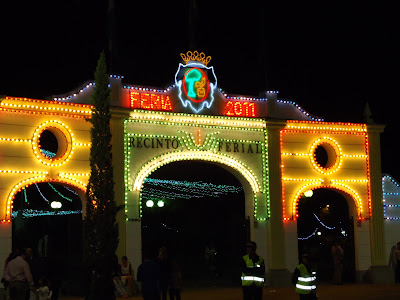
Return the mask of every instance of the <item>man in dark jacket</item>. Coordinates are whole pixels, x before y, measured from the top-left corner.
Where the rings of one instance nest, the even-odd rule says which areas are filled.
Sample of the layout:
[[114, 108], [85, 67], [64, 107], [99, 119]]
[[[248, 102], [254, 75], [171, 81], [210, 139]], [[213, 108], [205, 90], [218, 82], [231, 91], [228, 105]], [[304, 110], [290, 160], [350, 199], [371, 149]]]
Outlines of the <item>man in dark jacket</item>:
[[138, 268], [137, 277], [137, 282], [141, 282], [141, 286], [142, 294], [144, 300], [160, 300], [160, 270], [158, 264], [150, 259], [147, 255], [144, 255], [144, 259], [142, 263]]

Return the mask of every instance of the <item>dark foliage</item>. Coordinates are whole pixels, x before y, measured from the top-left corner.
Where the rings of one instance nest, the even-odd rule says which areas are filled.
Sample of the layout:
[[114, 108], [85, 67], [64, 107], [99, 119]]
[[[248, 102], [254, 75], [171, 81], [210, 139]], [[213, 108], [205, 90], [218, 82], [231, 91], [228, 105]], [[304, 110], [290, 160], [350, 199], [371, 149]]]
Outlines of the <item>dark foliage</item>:
[[91, 101], [94, 106], [92, 113], [92, 117], [89, 121], [92, 123], [91, 134], [91, 143], [90, 160], [91, 172], [87, 188], [86, 195], [87, 203], [86, 207], [85, 230], [85, 251], [87, 256], [88, 272], [87, 299], [108, 299], [106, 300], [115, 299], [112, 277], [114, 267], [114, 259], [119, 240], [118, 225], [116, 221], [116, 216], [121, 207], [118, 207], [114, 199], [114, 186], [111, 147], [111, 141], [110, 120], [111, 116], [109, 106], [110, 99], [109, 78], [107, 74], [105, 56], [102, 52], [95, 73], [95, 86], [93, 95]]

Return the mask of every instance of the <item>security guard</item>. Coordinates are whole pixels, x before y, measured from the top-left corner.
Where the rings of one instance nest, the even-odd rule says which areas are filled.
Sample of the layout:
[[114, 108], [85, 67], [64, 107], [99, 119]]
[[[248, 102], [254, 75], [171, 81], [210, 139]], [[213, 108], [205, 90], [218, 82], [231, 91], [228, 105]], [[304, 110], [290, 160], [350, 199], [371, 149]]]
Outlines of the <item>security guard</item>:
[[252, 241], [246, 244], [247, 255], [243, 256], [242, 267], [242, 276], [241, 276], [244, 300], [261, 300], [264, 283], [265, 266], [264, 261], [262, 257], [256, 254], [257, 247], [256, 243]]
[[297, 266], [293, 274], [292, 278], [292, 282], [296, 289], [296, 293], [299, 294], [300, 300], [317, 300], [316, 289], [316, 272], [311, 270], [311, 264], [310, 259], [308, 254], [302, 254], [302, 263]]

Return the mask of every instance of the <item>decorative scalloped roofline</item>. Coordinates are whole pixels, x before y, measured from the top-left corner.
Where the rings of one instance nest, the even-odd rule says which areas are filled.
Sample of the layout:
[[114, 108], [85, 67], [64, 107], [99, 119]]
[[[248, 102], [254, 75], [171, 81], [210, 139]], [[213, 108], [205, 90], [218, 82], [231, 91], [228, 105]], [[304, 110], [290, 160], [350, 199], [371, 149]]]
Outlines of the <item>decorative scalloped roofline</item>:
[[[59, 95], [53, 96], [53, 101], [58, 101], [67, 102], [72, 100], [87, 90], [93, 88], [95, 85], [95, 83], [91, 81], [87, 81], [73, 92]], [[120, 86], [124, 89], [131, 89], [141, 91], [147, 91], [155, 93], [167, 93], [177, 85], [173, 84], [163, 89], [152, 87], [139, 85], [124, 84]], [[291, 105], [301, 113], [307, 118], [312, 121], [324, 121], [324, 119], [320, 117], [311, 114], [294, 101], [292, 100], [281, 99], [277, 99], [277, 103], [286, 104]], [[257, 101], [265, 102], [269, 100], [265, 97], [255, 97], [244, 95], [233, 94], [229, 94], [221, 88], [218, 89], [227, 100]], [[110, 79], [116, 79], [121, 80], [125, 77], [117, 75], [110, 75]], [[267, 94], [278, 94], [278, 91], [266, 91]]]

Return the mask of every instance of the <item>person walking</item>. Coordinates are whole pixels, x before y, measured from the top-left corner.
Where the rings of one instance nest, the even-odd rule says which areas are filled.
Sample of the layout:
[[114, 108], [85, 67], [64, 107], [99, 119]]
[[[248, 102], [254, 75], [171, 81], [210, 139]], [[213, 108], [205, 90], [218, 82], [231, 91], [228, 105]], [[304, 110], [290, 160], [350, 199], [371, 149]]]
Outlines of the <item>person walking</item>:
[[9, 292], [10, 300], [25, 300], [29, 299], [30, 295], [30, 290], [32, 289], [36, 292], [35, 288], [33, 278], [27, 261], [31, 258], [28, 249], [24, 248], [21, 255], [10, 261], [7, 265], [4, 275], [4, 277], [8, 284], [9, 288]]
[[250, 242], [246, 244], [246, 248], [247, 254], [243, 256], [242, 265], [242, 274], [241, 279], [242, 283], [243, 295], [244, 300], [262, 300], [262, 295], [264, 283], [265, 268], [264, 259], [260, 256], [256, 254], [257, 244], [251, 240]]
[[159, 266], [156, 262], [152, 261], [146, 253], [144, 253], [144, 259], [142, 263], [138, 268], [137, 275], [137, 282], [141, 282], [141, 286], [142, 296], [144, 300], [160, 300], [160, 271]]
[[334, 267], [334, 271], [332, 279], [333, 284], [342, 284], [342, 277], [343, 267], [344, 253], [343, 249], [336, 240], [332, 245], [331, 250]]
[[160, 274], [160, 284], [161, 296], [161, 300], [167, 300], [167, 295], [169, 283], [169, 279], [171, 270], [171, 263], [167, 253], [167, 247], [163, 246], [159, 248], [159, 253], [157, 258], [157, 262], [159, 266]]
[[171, 268], [169, 286], [169, 290], [170, 300], [179, 300], [181, 299], [181, 295], [180, 295], [182, 287], [182, 276], [178, 263], [174, 260], [171, 264]]
[[388, 267], [392, 269], [395, 276], [394, 279], [396, 283], [397, 281], [397, 275], [396, 273], [397, 263], [395, 255], [395, 253], [397, 249], [396, 245], [394, 245], [391, 247], [391, 251], [389, 257], [388, 263]]
[[400, 241], [399, 243], [398, 241], [396, 251], [395, 249], [393, 257], [394, 259], [396, 264], [395, 275], [395, 281], [396, 283], [400, 283]]
[[294, 271], [292, 278], [292, 283], [296, 288], [296, 292], [299, 296], [301, 300], [317, 300], [316, 289], [316, 272], [312, 271], [311, 266], [311, 262], [308, 254], [302, 254], [302, 263], [298, 265]]
[[214, 280], [218, 277], [217, 268], [217, 262], [216, 260], [217, 252], [214, 246], [214, 244], [212, 240], [210, 240], [206, 245], [205, 249], [205, 253], [204, 255], [206, 263], [208, 267], [208, 278], [210, 278]]

